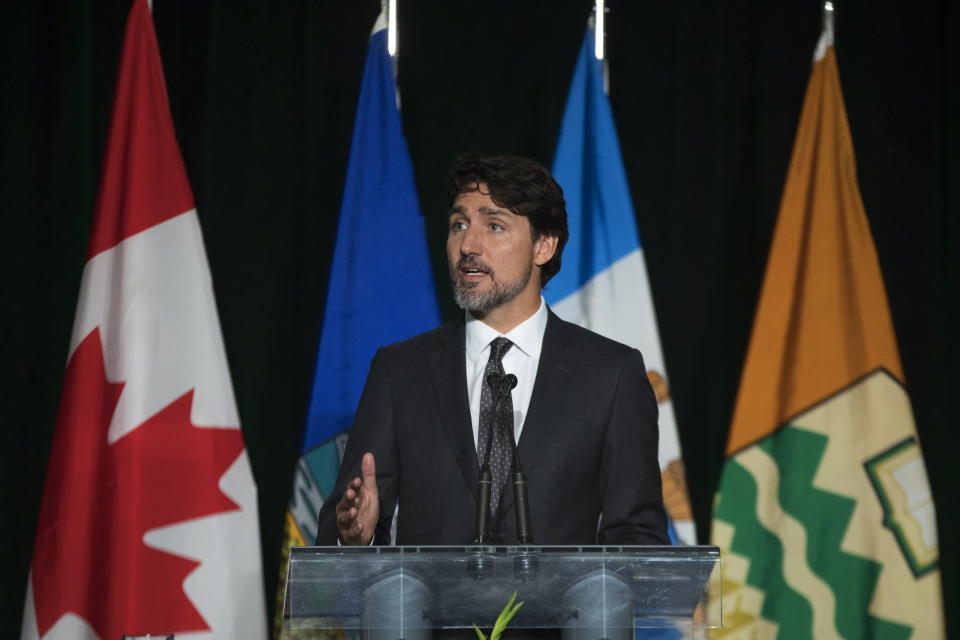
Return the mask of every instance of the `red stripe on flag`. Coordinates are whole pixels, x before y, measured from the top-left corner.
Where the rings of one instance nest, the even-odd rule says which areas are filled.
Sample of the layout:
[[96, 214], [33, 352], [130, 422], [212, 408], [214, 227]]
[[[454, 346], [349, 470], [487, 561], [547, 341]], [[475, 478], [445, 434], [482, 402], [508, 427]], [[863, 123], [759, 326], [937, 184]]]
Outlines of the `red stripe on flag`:
[[168, 219], [194, 208], [193, 198], [176, 139], [168, 100], [160, 55], [150, 10], [146, 0], [134, 0], [127, 23], [121, 61], [89, 246], [88, 259], [114, 246], [124, 239]]

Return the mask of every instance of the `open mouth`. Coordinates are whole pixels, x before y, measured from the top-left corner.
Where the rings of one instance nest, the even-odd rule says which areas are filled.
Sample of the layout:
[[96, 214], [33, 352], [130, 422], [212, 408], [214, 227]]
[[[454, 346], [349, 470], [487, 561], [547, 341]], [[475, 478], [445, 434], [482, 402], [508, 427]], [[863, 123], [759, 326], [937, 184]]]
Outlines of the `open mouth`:
[[458, 271], [462, 279], [468, 282], [474, 282], [491, 275], [491, 269], [486, 265], [478, 263], [475, 261], [466, 262], [462, 261], [458, 266]]

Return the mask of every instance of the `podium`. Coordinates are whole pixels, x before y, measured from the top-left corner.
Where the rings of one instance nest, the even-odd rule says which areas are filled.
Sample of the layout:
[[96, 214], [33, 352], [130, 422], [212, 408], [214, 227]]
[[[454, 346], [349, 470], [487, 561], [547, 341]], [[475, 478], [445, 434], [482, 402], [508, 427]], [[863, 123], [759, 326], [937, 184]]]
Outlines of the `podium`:
[[[708, 629], [721, 627], [720, 556], [717, 546], [482, 546], [448, 547], [417, 546], [365, 547], [296, 547], [291, 549], [283, 609], [284, 628], [295, 638], [326, 637], [323, 630], [336, 630], [336, 636], [364, 640], [428, 640], [445, 635], [443, 630], [470, 629], [475, 622], [487, 634], [513, 592], [524, 605], [508, 627], [508, 632], [526, 629], [557, 629], [563, 640], [632, 640], [646, 637], [706, 637]], [[675, 630], [664, 636], [663, 629]]]

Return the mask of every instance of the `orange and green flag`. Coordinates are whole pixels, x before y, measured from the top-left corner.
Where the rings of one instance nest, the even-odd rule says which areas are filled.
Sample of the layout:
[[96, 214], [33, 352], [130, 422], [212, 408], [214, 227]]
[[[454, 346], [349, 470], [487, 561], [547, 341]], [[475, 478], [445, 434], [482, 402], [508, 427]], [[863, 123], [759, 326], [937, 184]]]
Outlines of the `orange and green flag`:
[[735, 407], [714, 514], [712, 539], [721, 549], [724, 561], [723, 627], [714, 638], [943, 638], [944, 632], [935, 511], [905, 381], [878, 260], [857, 183], [854, 152], [842, 96], [830, 24], [818, 45], [804, 102]]

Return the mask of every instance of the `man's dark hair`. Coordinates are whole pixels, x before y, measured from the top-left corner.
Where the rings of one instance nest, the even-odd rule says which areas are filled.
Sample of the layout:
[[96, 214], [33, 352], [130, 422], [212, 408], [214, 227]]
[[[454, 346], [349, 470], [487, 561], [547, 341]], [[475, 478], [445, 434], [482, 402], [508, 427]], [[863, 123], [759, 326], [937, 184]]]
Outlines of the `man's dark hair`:
[[505, 155], [486, 155], [472, 152], [458, 155], [448, 176], [448, 192], [451, 208], [456, 198], [461, 194], [480, 190], [480, 183], [485, 185], [493, 202], [517, 215], [527, 217], [530, 223], [533, 240], [538, 240], [542, 236], [553, 236], [557, 238], [557, 246], [553, 257], [541, 267], [541, 286], [545, 285], [560, 269], [562, 251], [568, 239], [567, 215], [562, 189], [543, 166], [530, 159]]

